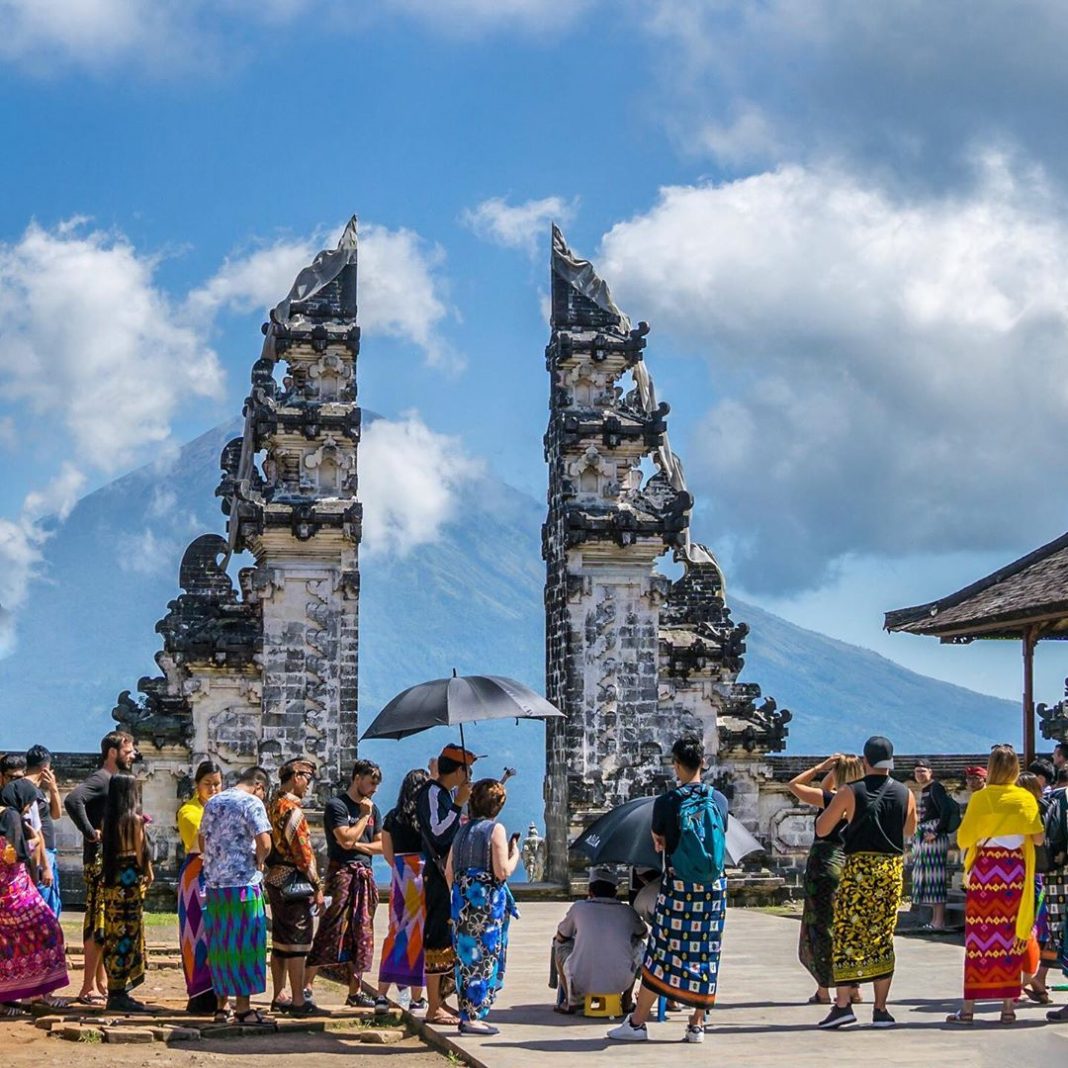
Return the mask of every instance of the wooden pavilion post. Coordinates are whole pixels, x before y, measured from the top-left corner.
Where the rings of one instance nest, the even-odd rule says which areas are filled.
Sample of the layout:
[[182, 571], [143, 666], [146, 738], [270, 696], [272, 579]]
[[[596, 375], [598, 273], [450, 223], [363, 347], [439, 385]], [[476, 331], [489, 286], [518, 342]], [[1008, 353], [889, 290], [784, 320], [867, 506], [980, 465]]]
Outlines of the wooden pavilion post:
[[1034, 652], [1038, 637], [1038, 627], [1030, 626], [1024, 630], [1023, 639], [1024, 678], [1023, 701], [1023, 735], [1024, 757], [1023, 763], [1025, 767], [1035, 759], [1035, 717], [1033, 679]]

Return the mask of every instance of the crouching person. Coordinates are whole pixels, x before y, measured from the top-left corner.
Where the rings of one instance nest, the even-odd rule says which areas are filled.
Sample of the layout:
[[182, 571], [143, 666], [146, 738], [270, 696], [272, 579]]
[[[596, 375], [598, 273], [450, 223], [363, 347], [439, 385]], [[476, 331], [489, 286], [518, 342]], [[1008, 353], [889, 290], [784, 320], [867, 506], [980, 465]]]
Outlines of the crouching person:
[[590, 870], [588, 897], [573, 904], [557, 929], [553, 949], [559, 983], [556, 1011], [569, 1014], [582, 1009], [586, 995], [621, 994], [625, 1012], [632, 1008], [632, 989], [641, 966], [647, 928], [631, 905], [616, 898], [617, 878], [610, 870], [595, 868]]

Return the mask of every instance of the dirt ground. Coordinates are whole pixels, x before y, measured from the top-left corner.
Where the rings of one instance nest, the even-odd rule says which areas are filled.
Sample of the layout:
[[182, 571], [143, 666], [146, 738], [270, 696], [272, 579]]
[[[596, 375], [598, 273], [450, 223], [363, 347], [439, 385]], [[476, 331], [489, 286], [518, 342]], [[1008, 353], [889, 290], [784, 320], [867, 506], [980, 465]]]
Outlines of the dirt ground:
[[[0, 1050], [5, 1068], [25, 1068], [47, 1064], [75, 1064], [89, 1068], [142, 1068], [179, 1063], [190, 1068], [219, 1065], [228, 1068], [283, 1068], [282, 1057], [311, 1054], [319, 1065], [356, 1054], [365, 1058], [388, 1058], [390, 1068], [444, 1068], [450, 1061], [414, 1036], [386, 1046], [359, 1042], [360, 1020], [349, 1017], [343, 1024], [340, 1019], [330, 1024], [346, 1030], [267, 1033], [250, 1037], [204, 1039], [189, 1043], [120, 1044], [66, 1041], [35, 1027], [31, 1020], [0, 1020]], [[184, 980], [179, 967], [149, 967], [145, 981], [134, 993], [138, 999], [166, 1011], [170, 1019], [185, 1006]], [[80, 985], [80, 915], [63, 916], [71, 964], [69, 987], [55, 992], [56, 997], [73, 997]], [[149, 960], [171, 961], [177, 950], [168, 923], [148, 926]], [[316, 1001], [327, 1009], [343, 1010], [345, 989], [330, 982], [316, 981]], [[253, 1006], [268, 1011], [271, 990], [253, 1001]]]

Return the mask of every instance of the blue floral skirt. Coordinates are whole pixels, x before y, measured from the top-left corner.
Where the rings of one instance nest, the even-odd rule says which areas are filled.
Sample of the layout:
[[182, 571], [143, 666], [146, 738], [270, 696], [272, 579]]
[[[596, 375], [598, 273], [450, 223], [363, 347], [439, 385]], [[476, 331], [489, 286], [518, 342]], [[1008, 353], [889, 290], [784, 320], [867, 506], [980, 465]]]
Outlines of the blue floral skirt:
[[451, 907], [454, 946], [456, 954], [455, 975], [461, 1020], [468, 1022], [486, 1017], [503, 983], [510, 918], [519, 916], [513, 897], [506, 882], [479, 868], [469, 868], [456, 874], [452, 890]]

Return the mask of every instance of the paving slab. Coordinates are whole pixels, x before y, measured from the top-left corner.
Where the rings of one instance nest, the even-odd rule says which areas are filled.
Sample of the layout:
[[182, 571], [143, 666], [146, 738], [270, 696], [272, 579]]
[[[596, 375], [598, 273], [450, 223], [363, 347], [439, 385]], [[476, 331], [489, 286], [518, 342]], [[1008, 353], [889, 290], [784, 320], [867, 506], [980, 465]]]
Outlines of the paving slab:
[[980, 1005], [975, 1027], [963, 1029], [944, 1024], [944, 1016], [958, 1007], [962, 981], [963, 948], [935, 940], [909, 937], [897, 938], [898, 967], [889, 1006], [899, 1026], [876, 1031], [869, 1026], [871, 985], [864, 987], [866, 1003], [857, 1007], [860, 1026], [844, 1032], [820, 1032], [815, 1026], [827, 1009], [805, 1004], [815, 987], [797, 961], [798, 920], [751, 910], [731, 909], [727, 918], [717, 1004], [708, 1017], [711, 1028], [699, 1050], [682, 1042], [686, 1014], [671, 1014], [665, 1023], [650, 1022], [650, 1040], [642, 1044], [609, 1043], [604, 1034], [613, 1022], [561, 1016], [552, 1012], [554, 992], [547, 987], [549, 943], [567, 904], [563, 902], [526, 902], [520, 906], [522, 918], [513, 924], [505, 985], [488, 1020], [502, 1029], [500, 1035], [483, 1038], [458, 1035], [454, 1029], [436, 1028], [476, 1064], [492, 1068], [544, 1068], [546, 1054], [580, 1054], [583, 1064], [612, 1064], [614, 1068], [652, 1068], [695, 1063], [759, 1063], [763, 1067], [869, 1063], [875, 1058], [908, 1059], [929, 1068], [972, 1066], [1004, 1068], [1025, 1056], [1028, 1063], [1062, 1063], [1068, 1055], [1068, 1024], [1046, 1023], [1044, 1006], [1019, 1005], [1016, 1026], [998, 1025], [998, 1005]]

